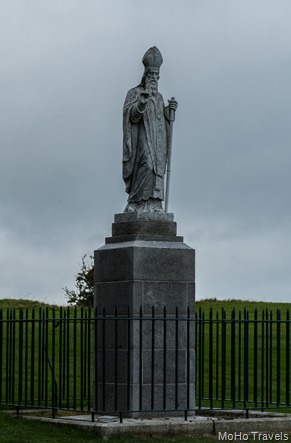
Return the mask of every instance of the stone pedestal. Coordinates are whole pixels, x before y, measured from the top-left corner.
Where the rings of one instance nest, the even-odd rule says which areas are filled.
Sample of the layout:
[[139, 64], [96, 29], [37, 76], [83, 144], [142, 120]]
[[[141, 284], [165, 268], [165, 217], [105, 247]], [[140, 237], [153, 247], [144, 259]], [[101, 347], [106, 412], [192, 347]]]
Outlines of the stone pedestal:
[[136, 412], [132, 415], [143, 415], [143, 411], [182, 410], [194, 408], [195, 397], [194, 378], [194, 329], [195, 275], [195, 251], [183, 242], [183, 238], [176, 235], [176, 224], [172, 213], [125, 213], [115, 215], [115, 220], [112, 226], [112, 237], [106, 238], [105, 245], [95, 251], [94, 263], [95, 271], [95, 288], [94, 303], [97, 309], [99, 319], [95, 332], [95, 370], [96, 396], [95, 407], [99, 412], [111, 413], [121, 411]]

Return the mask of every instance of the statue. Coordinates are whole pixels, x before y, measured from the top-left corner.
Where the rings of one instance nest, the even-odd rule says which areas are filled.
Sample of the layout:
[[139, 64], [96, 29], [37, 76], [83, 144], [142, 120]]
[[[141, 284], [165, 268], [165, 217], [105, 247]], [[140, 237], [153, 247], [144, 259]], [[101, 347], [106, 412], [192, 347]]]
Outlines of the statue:
[[158, 91], [159, 72], [163, 59], [158, 47], [152, 47], [145, 54], [142, 60], [145, 68], [141, 83], [136, 87], [129, 90], [126, 97], [123, 110], [123, 177], [128, 195], [128, 202], [124, 212], [163, 212], [162, 202], [164, 198], [164, 179], [167, 163], [170, 157], [172, 123], [178, 103], [174, 98], [168, 100], [169, 104], [166, 108], [162, 96]]

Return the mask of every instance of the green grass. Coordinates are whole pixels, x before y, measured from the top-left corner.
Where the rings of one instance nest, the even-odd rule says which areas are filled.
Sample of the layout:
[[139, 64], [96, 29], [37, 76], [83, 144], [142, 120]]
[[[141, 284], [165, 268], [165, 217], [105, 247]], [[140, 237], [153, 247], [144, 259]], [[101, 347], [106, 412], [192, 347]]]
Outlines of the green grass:
[[[0, 410], [0, 442], [7, 443], [62, 443], [66, 442], [75, 443], [93, 443], [106, 441], [105, 439], [99, 438], [91, 431], [81, 429], [77, 427], [68, 425], [61, 425], [54, 423], [47, 423], [36, 420], [31, 420], [16, 417]], [[175, 436], [161, 438], [149, 437], [112, 437], [108, 440], [112, 443], [168, 443], [172, 442], [181, 443], [190, 443], [194, 441], [197, 443], [204, 443], [213, 442], [215, 438], [207, 437], [203, 438]]]
[[[17, 402], [19, 397], [22, 404], [44, 407], [52, 406], [50, 400], [52, 396], [53, 384], [52, 366], [54, 370], [54, 377], [57, 381], [58, 398], [63, 400], [58, 402], [58, 408], [92, 408], [92, 393], [93, 347], [92, 322], [88, 318], [88, 309], [70, 309], [51, 306], [40, 303], [34, 306], [34, 302], [28, 302], [28, 308], [22, 299], [19, 304], [23, 306], [19, 310], [16, 306], [5, 308], [0, 312], [4, 321], [0, 324], [0, 360], [2, 364], [0, 368], [0, 398], [3, 403], [9, 404]], [[73, 397], [81, 399], [77, 405], [69, 399]], [[76, 318], [80, 319], [72, 324], [71, 319]]]
[[270, 311], [275, 311], [279, 308], [282, 312], [286, 313], [287, 309], [291, 309], [291, 303], [279, 303], [259, 301], [241, 300], [233, 299], [223, 300], [211, 299], [212, 298], [201, 300], [196, 302], [196, 312], [200, 308], [206, 312], [211, 308], [215, 311], [221, 312], [221, 309], [224, 308], [228, 316], [234, 308], [237, 311], [246, 309], [253, 313], [256, 309], [260, 311], [268, 309]]
[[[235, 398], [240, 400], [235, 407], [247, 408], [272, 407], [283, 407], [286, 397], [287, 388], [291, 400], [290, 383], [290, 373], [287, 378], [287, 368], [291, 368], [290, 353], [290, 332], [291, 326], [288, 317], [291, 307], [291, 303], [276, 303], [235, 300], [219, 301], [214, 299], [200, 301], [196, 305], [198, 317], [205, 319], [198, 327], [196, 340], [197, 344], [197, 358], [198, 366], [197, 371], [200, 375], [198, 382], [198, 388], [204, 399], [201, 406], [209, 407], [212, 400], [212, 407], [219, 406], [224, 391], [225, 400], [224, 407], [234, 407], [231, 395], [235, 391]], [[227, 337], [224, 349], [222, 343], [223, 333]], [[244, 386], [249, 387], [245, 398]], [[209, 321], [210, 314], [214, 320], [211, 325]], [[225, 320], [224, 325], [221, 320], [223, 313]], [[212, 359], [212, 371], [209, 363]], [[235, 325], [231, 319], [235, 317]], [[247, 402], [243, 403], [246, 397]]]
[[[203, 396], [202, 407], [220, 407], [223, 388], [226, 400], [224, 407], [233, 408], [231, 397], [233, 390], [236, 398], [241, 400], [235, 406], [244, 407], [276, 406], [276, 402], [284, 404], [286, 388], [286, 368], [291, 368], [290, 330], [288, 336], [286, 316], [291, 304], [234, 300], [219, 301], [215, 299], [197, 301], [196, 308], [198, 316], [204, 315], [204, 323], [198, 325], [196, 341], [197, 345], [196, 359], [197, 363], [197, 392]], [[93, 350], [92, 323], [87, 309], [70, 309], [55, 307], [35, 301], [1, 299], [0, 303], [3, 319], [9, 316], [11, 323], [0, 322], [0, 360], [2, 360], [2, 373], [0, 368], [0, 398], [4, 404], [8, 398], [13, 401], [13, 391], [18, 394], [20, 386], [22, 391], [22, 401], [33, 399], [33, 404], [40, 407], [51, 406], [49, 399], [53, 390], [52, 375], [48, 360], [52, 361], [58, 386], [58, 398], [63, 400], [58, 402], [57, 408], [91, 409], [92, 405], [92, 378]], [[248, 367], [248, 400], [253, 400], [257, 392], [258, 396], [263, 395], [263, 404], [248, 402], [244, 405], [244, 366]], [[245, 324], [237, 322], [233, 328], [231, 320], [234, 310], [236, 320], [244, 318], [247, 309], [249, 322], [246, 330]], [[222, 338], [224, 333], [227, 337], [224, 353], [224, 367], [222, 363]], [[74, 326], [67, 320], [76, 316], [80, 319]], [[87, 374], [85, 389], [81, 388], [81, 379], [84, 380], [84, 374]], [[262, 317], [275, 320], [273, 324], [261, 321]], [[214, 322], [211, 328], [209, 323], [210, 308]], [[224, 327], [221, 320], [223, 310], [226, 319]], [[281, 314], [281, 320], [276, 322], [278, 308]], [[25, 320], [21, 323], [12, 321], [21, 317]], [[72, 404], [72, 396], [78, 399], [76, 404]], [[38, 321], [44, 315], [48, 322]], [[32, 316], [35, 320], [33, 328], [30, 320]], [[58, 322], [60, 311], [63, 321]], [[209, 363], [212, 358], [212, 373]], [[212, 384], [212, 394], [208, 389]], [[243, 352], [247, 346], [247, 355]], [[13, 338], [10, 342], [7, 337]]]

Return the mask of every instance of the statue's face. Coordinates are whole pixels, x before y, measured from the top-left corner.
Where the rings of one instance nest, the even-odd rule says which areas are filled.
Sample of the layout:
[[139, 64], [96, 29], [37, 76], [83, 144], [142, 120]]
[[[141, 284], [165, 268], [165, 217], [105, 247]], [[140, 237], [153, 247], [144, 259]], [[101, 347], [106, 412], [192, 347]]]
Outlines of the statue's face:
[[157, 70], [151, 69], [146, 75], [145, 82], [145, 86], [147, 90], [151, 93], [156, 93], [158, 90], [159, 71], [160, 70]]

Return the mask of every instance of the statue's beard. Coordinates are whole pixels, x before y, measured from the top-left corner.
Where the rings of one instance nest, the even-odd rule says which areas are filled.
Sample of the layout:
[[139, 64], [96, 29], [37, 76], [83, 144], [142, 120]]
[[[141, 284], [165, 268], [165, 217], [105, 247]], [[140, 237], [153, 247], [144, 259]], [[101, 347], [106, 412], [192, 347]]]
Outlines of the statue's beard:
[[158, 82], [153, 80], [146, 82], [146, 88], [148, 92], [152, 95], [156, 95], [158, 91]]

